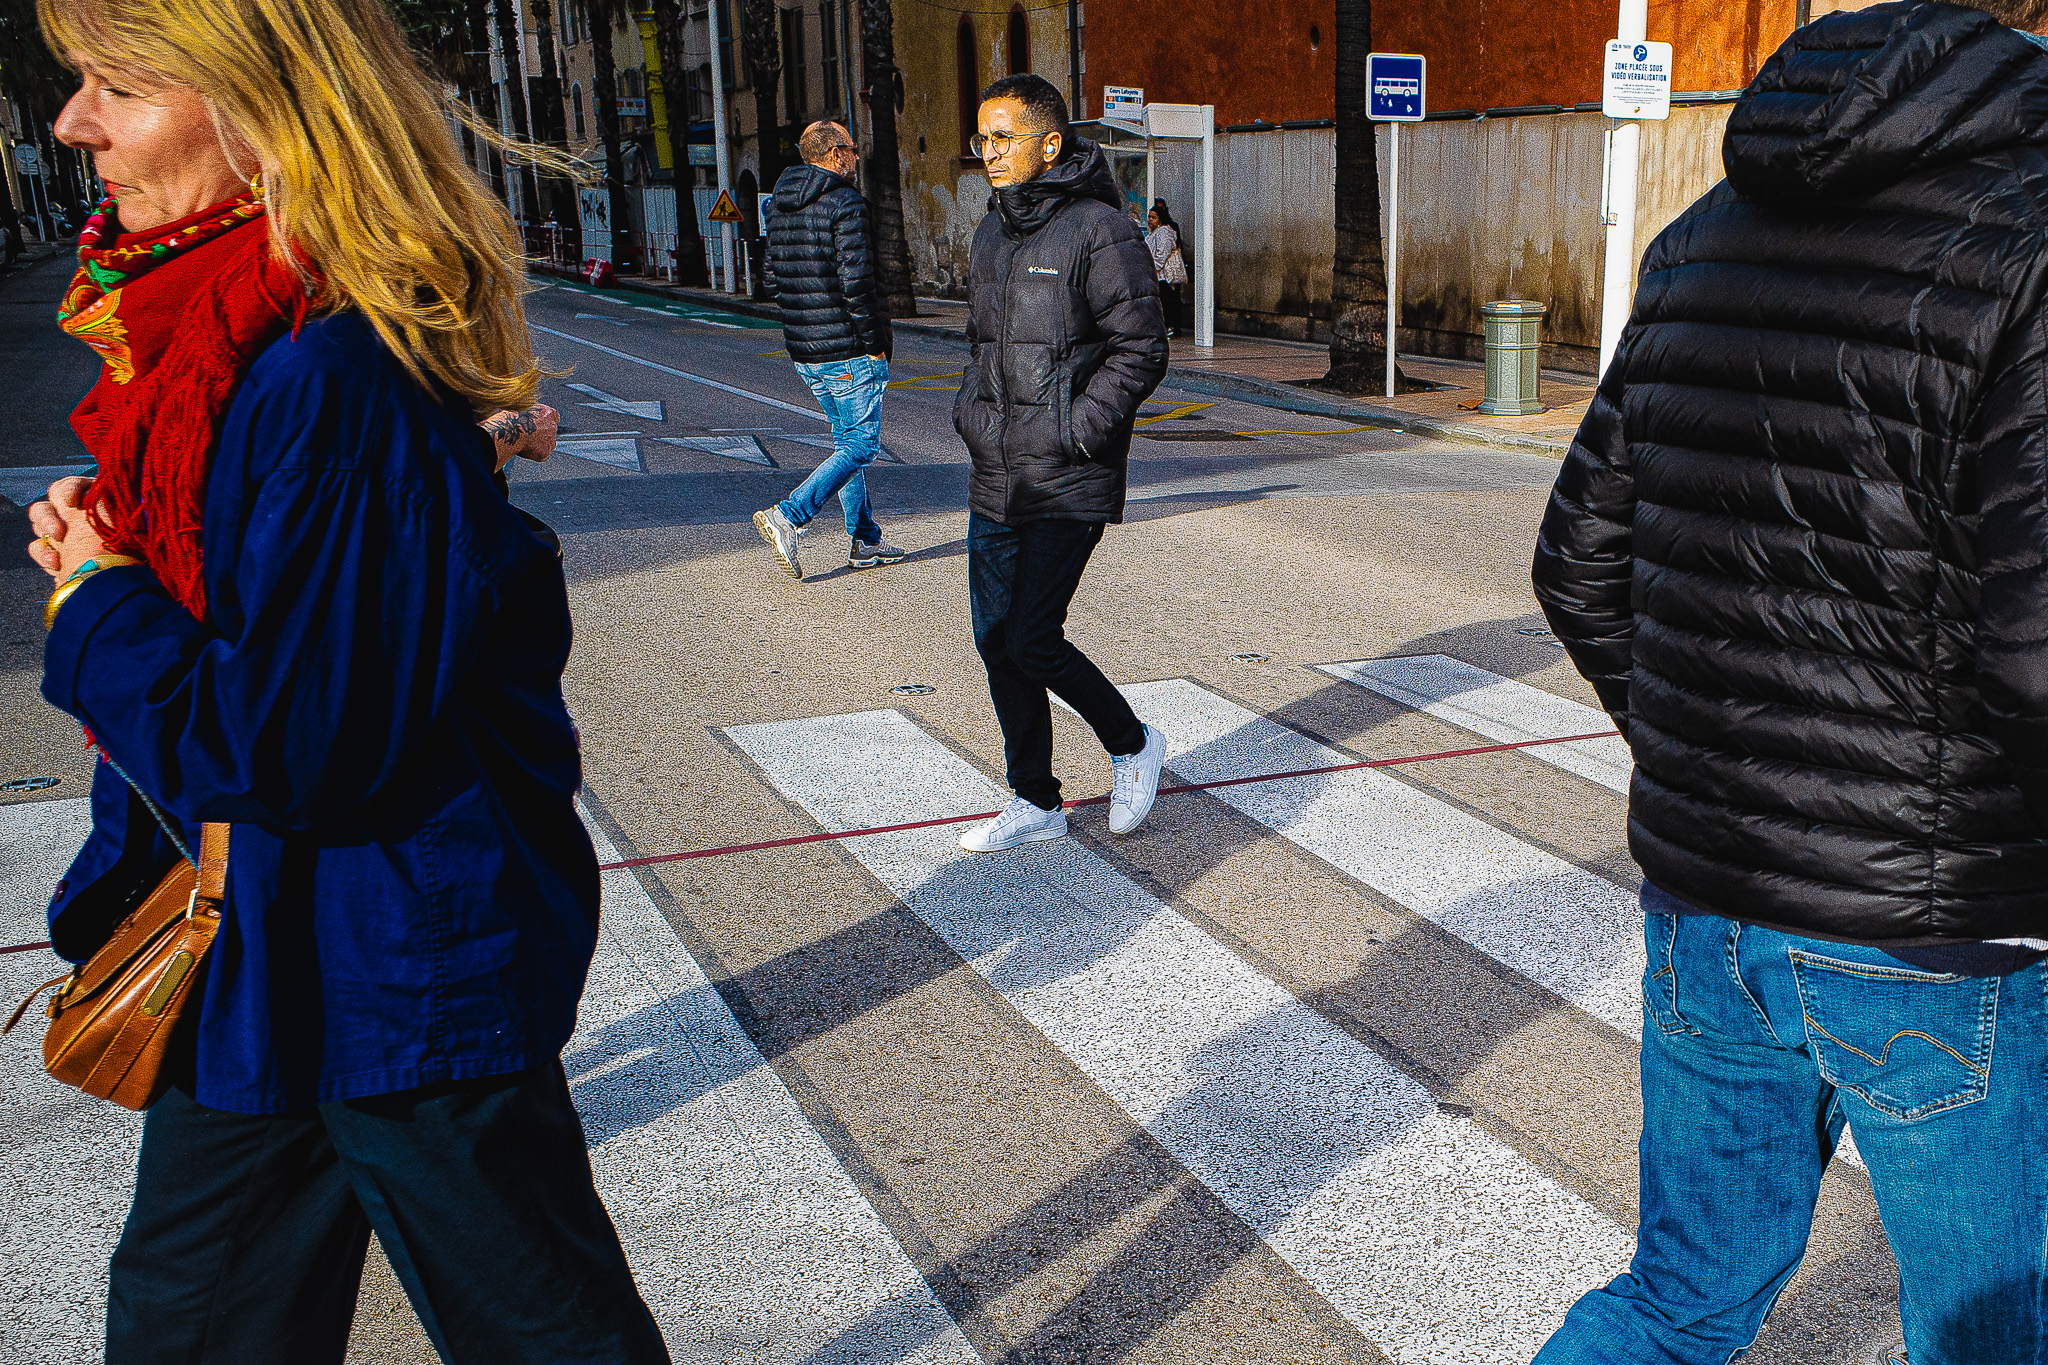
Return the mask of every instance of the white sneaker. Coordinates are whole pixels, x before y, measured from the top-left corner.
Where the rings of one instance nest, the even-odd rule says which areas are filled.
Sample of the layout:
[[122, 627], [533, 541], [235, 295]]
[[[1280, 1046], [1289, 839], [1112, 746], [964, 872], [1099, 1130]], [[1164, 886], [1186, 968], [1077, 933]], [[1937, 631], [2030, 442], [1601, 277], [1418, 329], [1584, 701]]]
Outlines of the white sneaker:
[[1145, 744], [1137, 753], [1112, 757], [1113, 782], [1110, 805], [1109, 828], [1112, 833], [1120, 835], [1132, 832], [1146, 819], [1155, 802], [1165, 754], [1164, 736], [1152, 726], [1144, 725]]
[[1064, 808], [1047, 811], [1025, 798], [1016, 797], [991, 821], [972, 827], [961, 835], [958, 841], [961, 847], [971, 852], [993, 852], [1009, 849], [1028, 842], [1047, 841], [1065, 837], [1069, 830]]
[[752, 519], [756, 530], [769, 545], [779, 563], [792, 578], [802, 581], [802, 571], [799, 558], [798, 537], [802, 532], [776, 506], [755, 512]]

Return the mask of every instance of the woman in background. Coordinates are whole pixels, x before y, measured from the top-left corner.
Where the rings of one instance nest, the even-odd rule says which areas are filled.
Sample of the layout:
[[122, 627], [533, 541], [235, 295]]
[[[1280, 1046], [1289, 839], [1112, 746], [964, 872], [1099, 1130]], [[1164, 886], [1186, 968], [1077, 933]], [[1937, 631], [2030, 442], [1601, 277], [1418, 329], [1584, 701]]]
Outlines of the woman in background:
[[50, 905], [55, 950], [81, 962], [211, 821], [231, 824], [226, 896], [187, 1057], [145, 1121], [133, 1203], [110, 1269], [107, 1362], [340, 1363], [372, 1230], [444, 1361], [653, 1365], [669, 1358], [599, 1197], [558, 1054], [571, 1035], [598, 925], [597, 860], [574, 805], [581, 760], [561, 689], [571, 624], [560, 564], [501, 494], [492, 477], [508, 450], [548, 435], [522, 306], [523, 268], [512, 220], [461, 161], [442, 96], [417, 67], [379, 0], [41, 0], [44, 34], [83, 79], [55, 126], [59, 138], [90, 153], [110, 195], [86, 229], [60, 324], [102, 357], [102, 376], [72, 417], [97, 477], [61, 480], [32, 511], [34, 560], [53, 577], [43, 695], [85, 724], [102, 757], [93, 782], [94, 829]]
[[1153, 258], [1160, 297], [1168, 326], [1168, 337], [1177, 335], [1182, 323], [1183, 288], [1188, 282], [1188, 274], [1178, 230], [1165, 200], [1156, 198], [1148, 215], [1146, 241]]

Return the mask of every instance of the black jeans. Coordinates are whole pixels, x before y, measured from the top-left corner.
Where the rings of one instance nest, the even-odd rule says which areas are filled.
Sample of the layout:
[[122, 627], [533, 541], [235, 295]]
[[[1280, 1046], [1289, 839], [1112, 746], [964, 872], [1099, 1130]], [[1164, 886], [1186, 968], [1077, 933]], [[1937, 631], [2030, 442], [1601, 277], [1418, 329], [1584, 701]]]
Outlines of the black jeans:
[[106, 1360], [110, 1365], [315, 1365], [342, 1362], [372, 1228], [442, 1359], [457, 1365], [667, 1365], [669, 1357], [658, 1328], [636, 1289], [615, 1232], [594, 1188], [585, 1141], [559, 1062], [530, 1071], [339, 1103], [287, 1114], [250, 1116], [205, 1108], [176, 1087], [148, 1110], [135, 1198], [111, 1267]]
[[1052, 736], [1048, 689], [1059, 694], [1089, 724], [1111, 755], [1135, 753], [1145, 745], [1143, 727], [1126, 700], [1087, 657], [1063, 635], [1063, 624], [1089, 557], [1105, 531], [1102, 523], [1046, 519], [1015, 528], [971, 513], [969, 527], [969, 586], [974, 640], [987, 670], [993, 703], [1004, 738], [1008, 784], [1015, 793], [1050, 811], [1059, 805], [1060, 784], [1052, 772]]
[[1182, 316], [1182, 296], [1183, 286], [1159, 279], [1157, 286], [1166, 323], [1170, 329], [1179, 329], [1183, 327]]

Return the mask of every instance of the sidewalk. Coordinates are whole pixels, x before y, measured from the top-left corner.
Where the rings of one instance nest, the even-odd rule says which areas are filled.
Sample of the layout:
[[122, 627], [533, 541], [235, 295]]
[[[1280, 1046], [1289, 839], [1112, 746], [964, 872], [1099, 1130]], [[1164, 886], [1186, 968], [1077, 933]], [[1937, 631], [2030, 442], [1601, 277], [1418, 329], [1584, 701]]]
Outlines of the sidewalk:
[[[1544, 370], [1540, 395], [1547, 411], [1529, 416], [1489, 416], [1475, 411], [1485, 389], [1481, 363], [1403, 355], [1399, 364], [1406, 375], [1441, 387], [1396, 397], [1351, 398], [1301, 386], [1301, 381], [1319, 379], [1329, 368], [1325, 346], [1219, 333], [1212, 348], [1198, 348], [1186, 336], [1173, 339], [1167, 383], [1182, 390], [1243, 400], [1279, 410], [1355, 420], [1422, 434], [1563, 458], [1595, 392], [1591, 377]], [[618, 287], [771, 320], [780, 319], [775, 304], [707, 290], [621, 277]], [[920, 316], [894, 322], [895, 330], [962, 341], [968, 308], [964, 301], [920, 297]]]

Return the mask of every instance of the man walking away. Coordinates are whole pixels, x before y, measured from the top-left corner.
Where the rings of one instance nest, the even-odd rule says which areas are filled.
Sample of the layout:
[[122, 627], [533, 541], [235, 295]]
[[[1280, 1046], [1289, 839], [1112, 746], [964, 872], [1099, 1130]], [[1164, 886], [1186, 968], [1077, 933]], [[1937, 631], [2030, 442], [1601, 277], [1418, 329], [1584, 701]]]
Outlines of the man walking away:
[[880, 420], [893, 338], [874, 280], [867, 202], [852, 183], [859, 159], [848, 131], [833, 122], [816, 122], [806, 129], [797, 144], [805, 163], [787, 168], [777, 180], [767, 224], [769, 276], [782, 313], [787, 351], [833, 425], [834, 451], [782, 504], [754, 513], [753, 524], [792, 578], [802, 579], [797, 536], [837, 492], [851, 542], [848, 561], [855, 569], [898, 562], [905, 553], [886, 541], [871, 512], [864, 471], [880, 451]]
[[1122, 521], [1127, 454], [1136, 413], [1166, 372], [1166, 341], [1150, 252], [1123, 204], [1101, 149], [1068, 133], [1068, 109], [1056, 88], [1040, 76], [1017, 74], [984, 89], [973, 146], [996, 193], [970, 250], [970, 361], [955, 401], [954, 422], [970, 453], [969, 583], [973, 628], [1005, 744], [1008, 783], [1017, 796], [997, 818], [962, 835], [961, 846], [981, 853], [1066, 835], [1067, 824], [1054, 774], [1048, 688], [1058, 693], [1091, 726], [1112, 757], [1111, 831], [1135, 830], [1152, 808], [1164, 755], [1163, 737], [1140, 721], [1120, 693], [1062, 632], [1084, 568], [1107, 523]]
[[1536, 552], [1535, 584], [1549, 622], [1632, 745], [1629, 847], [1643, 870], [1647, 930], [1639, 1239], [1630, 1271], [1580, 1300], [1538, 1358], [1540, 1365], [1722, 1365], [1747, 1348], [1803, 1256], [1820, 1182], [1846, 1121], [1861, 1154], [1900, 1270], [1900, 1309], [1910, 1365], [2037, 1365], [2048, 1360], [2048, 1103], [2048, 526], [2048, 53], [2008, 25], [2042, 26], [2045, 0], [1978, 0], [1975, 6], [1894, 3], [1830, 15], [1794, 32], [1736, 104], [1725, 139], [1726, 180], [1661, 233], [1645, 255], [1631, 320], [1555, 487]]

